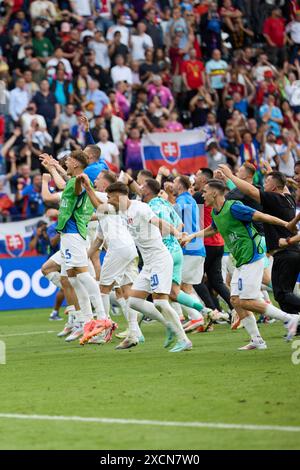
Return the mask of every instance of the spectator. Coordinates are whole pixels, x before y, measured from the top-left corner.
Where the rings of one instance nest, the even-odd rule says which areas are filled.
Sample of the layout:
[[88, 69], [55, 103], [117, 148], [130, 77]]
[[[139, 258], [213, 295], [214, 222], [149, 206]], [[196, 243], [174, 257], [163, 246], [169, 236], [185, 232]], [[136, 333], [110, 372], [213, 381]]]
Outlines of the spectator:
[[151, 79], [152, 75], [155, 75], [159, 73], [159, 69], [157, 64], [155, 63], [154, 62], [154, 57], [153, 50], [148, 48], [145, 52], [145, 62], [141, 63], [139, 71], [140, 75], [140, 78], [142, 82], [146, 82]]
[[116, 32], [120, 33], [120, 42], [126, 46], [127, 47], [128, 47], [129, 41], [129, 31], [127, 27], [125, 26], [126, 20], [125, 16], [121, 14], [120, 14], [117, 19], [117, 24], [110, 27], [107, 32], [106, 38], [109, 42], [113, 41], [114, 36]]
[[73, 91], [74, 93], [73, 85], [71, 81], [66, 78], [67, 76], [64, 63], [63, 62], [59, 62], [56, 68], [56, 73], [49, 79], [50, 89], [54, 95], [58, 104], [63, 108], [68, 104], [72, 104], [74, 100]]
[[217, 170], [218, 166], [222, 164], [226, 163], [226, 156], [221, 153], [217, 143], [215, 142], [210, 142], [207, 146], [207, 157], [208, 167], [213, 171]]
[[40, 128], [47, 128], [46, 122], [43, 116], [39, 114], [37, 114], [37, 108], [35, 102], [30, 102], [25, 112], [22, 114], [21, 119], [22, 132], [25, 137], [26, 134], [30, 128], [33, 120], [36, 120], [39, 125]]
[[10, 92], [9, 103], [9, 113], [15, 124], [19, 122], [20, 117], [27, 107], [29, 101], [29, 97], [28, 93], [25, 88], [26, 84], [24, 78], [20, 77], [16, 83], [16, 87]]
[[42, 179], [41, 175], [35, 175], [32, 180], [32, 184], [27, 185], [24, 187], [22, 183], [18, 183], [16, 196], [16, 200], [22, 202], [22, 213], [23, 217], [31, 218], [41, 216], [44, 214], [44, 205], [43, 200], [41, 195]]
[[129, 133], [129, 137], [127, 139], [125, 143], [125, 166], [126, 170], [130, 169], [134, 171], [138, 171], [144, 168], [143, 167], [141, 148], [141, 137], [139, 129], [135, 128], [132, 128]]
[[221, 99], [223, 90], [226, 84], [226, 75], [228, 67], [227, 62], [221, 59], [221, 53], [219, 49], [215, 49], [212, 54], [212, 59], [206, 63], [206, 74], [207, 74], [210, 87], [218, 92], [220, 100]]
[[114, 84], [114, 85], [118, 82], [123, 81], [127, 83], [128, 85], [132, 85], [132, 73], [131, 69], [127, 66], [125, 65], [125, 61], [123, 56], [119, 54], [116, 58], [116, 64], [111, 70], [111, 77]]
[[90, 80], [88, 91], [86, 95], [86, 101], [82, 103], [83, 108], [87, 110], [92, 112], [95, 116], [99, 116], [101, 114], [104, 107], [106, 105], [109, 103], [109, 99], [107, 95], [103, 91], [99, 90], [99, 83], [95, 80]]
[[183, 79], [183, 82], [188, 93], [188, 102], [196, 94], [198, 89], [204, 86], [206, 80], [205, 77], [205, 69], [203, 63], [197, 59], [197, 53], [195, 48], [191, 48], [189, 52], [189, 59], [182, 62], [182, 66], [181, 70]]
[[30, 250], [35, 251], [40, 255], [47, 255], [50, 249], [50, 242], [49, 237], [47, 231], [47, 223], [43, 221], [39, 221], [36, 228], [33, 232], [29, 245]]
[[265, 38], [267, 42], [267, 53], [271, 63], [277, 65], [282, 65], [284, 61], [286, 56], [286, 52], [285, 47], [287, 39], [285, 31], [285, 22], [282, 17], [282, 13], [280, 8], [276, 7], [272, 11], [271, 16], [266, 19], [263, 26], [263, 33]]
[[34, 0], [30, 5], [30, 15], [32, 20], [34, 21], [42, 17], [47, 17], [47, 18], [51, 23], [55, 21], [56, 17], [56, 10], [54, 5], [53, 2], [46, 0]]
[[35, 56], [43, 63], [47, 63], [48, 59], [51, 57], [54, 51], [54, 47], [51, 41], [44, 35], [45, 31], [45, 30], [42, 26], [38, 25], [34, 27], [34, 35], [35, 35], [32, 41], [33, 49]]
[[47, 60], [46, 66], [47, 76], [51, 78], [53, 78], [56, 73], [57, 75], [57, 68], [59, 64], [63, 64], [66, 77], [66, 78], [71, 79], [73, 74], [73, 71], [70, 63], [69, 60], [64, 57], [64, 53], [62, 48], [60, 47], [59, 47], [55, 49], [54, 53], [54, 57], [52, 57], [48, 62]]
[[161, 48], [164, 46], [163, 41], [163, 32], [161, 26], [157, 23], [156, 18], [156, 12], [154, 8], [150, 8], [147, 13], [146, 15], [146, 19], [144, 21], [146, 25], [146, 32], [151, 38], [153, 43], [154, 49]]
[[57, 125], [59, 119], [60, 113], [60, 107], [58, 103], [54, 94], [50, 90], [50, 86], [47, 80], [42, 80], [40, 87], [40, 91], [34, 96], [33, 101], [36, 105], [37, 109], [37, 113], [41, 115], [45, 118], [47, 125], [48, 130], [51, 131], [53, 126]]
[[75, 114], [74, 116], [75, 110], [75, 108], [73, 104], [67, 104], [64, 109], [64, 110], [60, 115], [58, 123], [58, 125], [60, 128], [63, 124], [68, 126], [69, 130], [70, 129], [77, 125], [77, 120]]
[[170, 110], [172, 110], [174, 106], [174, 99], [169, 89], [166, 87], [162, 85], [162, 80], [160, 76], [156, 74], [153, 78], [152, 82], [148, 87], [148, 101], [151, 102], [155, 96], [159, 97], [160, 100], [163, 107], [167, 108]]
[[145, 53], [147, 49], [153, 49], [153, 43], [152, 39], [146, 32], [146, 26], [144, 22], [139, 22], [137, 26], [137, 34], [131, 36], [130, 40], [131, 52], [133, 60], [140, 61], [145, 60]]
[[116, 144], [113, 142], [109, 140], [109, 134], [107, 130], [105, 129], [101, 129], [99, 133], [99, 141], [96, 145], [100, 148], [102, 158], [104, 158], [107, 163], [110, 164], [114, 165], [114, 167], [118, 169], [120, 166], [120, 161], [119, 157], [120, 153], [118, 148]]
[[108, 51], [108, 46], [106, 42], [102, 31], [96, 31], [93, 38], [89, 43], [88, 47], [95, 52], [95, 61], [96, 65], [101, 66], [106, 71], [108, 71], [111, 65], [111, 63]]
[[269, 128], [277, 137], [280, 135], [281, 127], [283, 123], [283, 116], [281, 111], [279, 107], [275, 106], [275, 99], [273, 95], [269, 95], [267, 98], [267, 103], [261, 106], [259, 110], [260, 118], [261, 116], [262, 121], [268, 124]]

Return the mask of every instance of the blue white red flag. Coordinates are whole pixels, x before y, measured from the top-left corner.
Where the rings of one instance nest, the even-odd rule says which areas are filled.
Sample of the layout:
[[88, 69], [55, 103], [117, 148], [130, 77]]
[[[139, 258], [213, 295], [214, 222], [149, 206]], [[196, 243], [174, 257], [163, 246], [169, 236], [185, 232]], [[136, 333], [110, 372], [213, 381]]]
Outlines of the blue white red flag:
[[142, 139], [142, 150], [143, 164], [145, 169], [151, 170], [154, 175], [156, 175], [160, 166], [165, 166], [171, 170], [176, 169], [178, 173], [185, 174], [191, 174], [196, 173], [199, 169], [207, 166], [207, 161], [205, 149], [207, 138], [205, 131], [199, 130], [165, 133], [153, 133], [145, 134]]
[[37, 225], [38, 221], [43, 220], [40, 218], [31, 219], [17, 222], [0, 223], [0, 258], [14, 258], [34, 255], [37, 252], [30, 250], [29, 245], [33, 232]]

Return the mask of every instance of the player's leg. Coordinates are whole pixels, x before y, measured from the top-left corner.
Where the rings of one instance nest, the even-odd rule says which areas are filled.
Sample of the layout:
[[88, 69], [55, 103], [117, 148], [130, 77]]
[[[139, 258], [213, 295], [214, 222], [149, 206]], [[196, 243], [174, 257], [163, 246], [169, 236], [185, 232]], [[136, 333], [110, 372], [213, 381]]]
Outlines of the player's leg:
[[[235, 268], [232, 275], [231, 283], [230, 287], [231, 291], [231, 302], [233, 306], [239, 317], [239, 320], [246, 330], [250, 337], [251, 341], [245, 348], [252, 349], [265, 349], [266, 345], [262, 338], [258, 329], [255, 317], [252, 312], [248, 309], [242, 306], [240, 299], [240, 295], [242, 295], [244, 291], [245, 287], [247, 287], [247, 281], [243, 277], [241, 272], [241, 268]], [[259, 291], [260, 293], [260, 286]]]

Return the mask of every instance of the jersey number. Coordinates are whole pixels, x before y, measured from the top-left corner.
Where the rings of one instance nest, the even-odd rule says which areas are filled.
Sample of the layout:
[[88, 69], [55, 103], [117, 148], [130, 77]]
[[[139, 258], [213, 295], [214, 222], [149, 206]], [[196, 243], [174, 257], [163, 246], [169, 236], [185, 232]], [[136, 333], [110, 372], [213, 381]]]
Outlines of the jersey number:
[[151, 276], [150, 281], [150, 285], [152, 289], [158, 286], [159, 282], [159, 280], [157, 274], [155, 274]]
[[65, 253], [65, 258], [68, 260], [70, 260], [72, 256], [68, 248], [67, 250], [66, 248]]

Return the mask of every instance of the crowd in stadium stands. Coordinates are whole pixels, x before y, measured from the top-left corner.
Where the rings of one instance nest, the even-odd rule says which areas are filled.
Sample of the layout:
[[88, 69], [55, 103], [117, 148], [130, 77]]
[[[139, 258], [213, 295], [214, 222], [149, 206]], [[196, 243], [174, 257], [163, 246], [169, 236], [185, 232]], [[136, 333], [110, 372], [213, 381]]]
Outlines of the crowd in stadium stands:
[[234, 169], [243, 162], [253, 163], [258, 170], [258, 181], [262, 175], [265, 161], [290, 178], [294, 178], [294, 164], [300, 157], [300, 2], [293, 0], [225, 0], [221, 1], [199, 0], [0, 0], [0, 221], [17, 220], [44, 215], [45, 209], [41, 196], [42, 168], [38, 156], [45, 151], [59, 159], [68, 151], [85, 147], [86, 132], [80, 117], [83, 112], [89, 120], [91, 135], [101, 150], [102, 157], [113, 171], [126, 170], [135, 176], [142, 167], [141, 139], [144, 132], [180, 132], [186, 129], [203, 128], [207, 136], [206, 149], [209, 167], [214, 171], [220, 163], [227, 163]]

